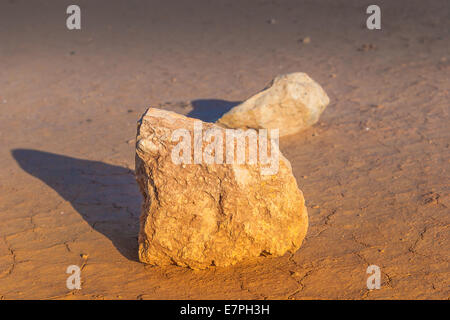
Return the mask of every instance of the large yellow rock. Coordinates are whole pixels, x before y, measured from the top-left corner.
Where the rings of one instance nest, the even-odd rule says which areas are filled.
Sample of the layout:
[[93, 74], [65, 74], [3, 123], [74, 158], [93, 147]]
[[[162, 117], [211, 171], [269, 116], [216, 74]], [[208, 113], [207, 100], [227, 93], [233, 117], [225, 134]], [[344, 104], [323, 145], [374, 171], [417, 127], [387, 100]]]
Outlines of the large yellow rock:
[[[242, 260], [268, 254], [277, 256], [296, 251], [300, 246], [307, 232], [308, 219], [303, 196], [297, 185], [288, 161], [280, 154], [277, 160], [277, 168], [270, 174], [262, 174], [262, 167], [266, 166], [258, 156], [256, 164], [237, 163], [237, 154], [234, 162], [228, 164], [212, 163], [208, 155], [219, 155], [219, 148], [209, 153], [211, 145], [206, 137], [213, 131], [223, 138], [223, 162], [226, 162], [226, 130], [220, 126], [159, 109], [149, 108], [138, 123], [136, 151], [136, 177], [144, 198], [140, 220], [139, 249], [139, 257], [142, 262], [155, 265], [175, 264], [201, 270], [210, 266], [228, 266]], [[274, 155], [278, 151], [277, 141], [270, 145], [270, 154]], [[182, 142], [192, 145], [192, 152], [179, 147]], [[200, 140], [193, 130], [202, 126], [202, 136]], [[245, 151], [247, 156], [251, 153], [248, 141]], [[201, 148], [202, 154], [195, 154], [195, 147]]]
[[274, 79], [268, 87], [232, 109], [223, 115], [217, 122], [219, 124], [229, 128], [266, 128], [270, 129], [279, 128], [280, 132], [280, 136], [290, 135], [298, 132], [312, 125], [318, 121], [321, 114], [329, 103], [329, 99], [323, 88], [306, 74], [298, 72], [279, 76]]

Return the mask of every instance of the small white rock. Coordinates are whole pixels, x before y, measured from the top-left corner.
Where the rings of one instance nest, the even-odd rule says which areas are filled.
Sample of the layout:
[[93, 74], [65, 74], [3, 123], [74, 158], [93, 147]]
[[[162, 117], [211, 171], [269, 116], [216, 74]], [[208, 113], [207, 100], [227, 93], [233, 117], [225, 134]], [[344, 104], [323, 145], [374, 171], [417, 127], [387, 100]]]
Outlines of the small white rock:
[[219, 124], [229, 128], [279, 129], [280, 136], [283, 136], [296, 133], [312, 125], [318, 121], [321, 114], [329, 103], [329, 98], [321, 86], [312, 79], [306, 73], [292, 73], [277, 77], [262, 91], [251, 97], [222, 116], [217, 122]]

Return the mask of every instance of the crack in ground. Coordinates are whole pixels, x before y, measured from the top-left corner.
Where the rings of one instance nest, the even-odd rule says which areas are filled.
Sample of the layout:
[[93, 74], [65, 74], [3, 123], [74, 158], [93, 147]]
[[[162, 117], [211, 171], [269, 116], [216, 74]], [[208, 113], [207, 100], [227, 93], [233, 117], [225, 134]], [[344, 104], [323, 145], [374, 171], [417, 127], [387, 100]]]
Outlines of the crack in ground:
[[299, 279], [297, 279], [294, 277], [293, 276], [295, 273], [290, 272], [290, 275], [293, 280], [296, 281], [297, 284], [300, 285], [300, 288], [295, 291], [287, 297], [290, 300], [292, 300], [296, 294], [297, 294], [302, 291], [306, 288], [306, 285], [302, 282], [313, 273], [313, 270], [309, 270]]
[[[287, 299], [291, 300], [293, 299], [295, 295], [304, 290], [306, 286], [303, 282], [307, 277], [308, 277], [315, 271], [314, 267], [309, 270], [307, 270], [303, 276], [299, 279], [293, 276], [297, 273], [293, 271], [289, 271], [290, 275], [290, 277], [301, 287], [297, 289], [292, 293], [287, 295]], [[291, 254], [288, 260], [294, 264], [296, 268], [304, 269], [308, 269], [299, 265], [293, 258], [294, 258], [294, 254]]]
[[416, 247], [418, 243], [424, 239], [424, 234], [426, 233], [427, 229], [427, 227], [424, 227], [423, 231], [419, 233], [419, 235], [418, 237], [413, 244], [407, 250], [413, 254], [415, 254], [422, 255], [416, 251]]
[[8, 270], [3, 273], [5, 274], [1, 275], [1, 278], [4, 277], [11, 275], [14, 269], [15, 269], [16, 261], [16, 255], [14, 250], [10, 245], [7, 240], [6, 235], [5, 237], [4, 235], [3, 240], [7, 247], [8, 252], [9, 251], [12, 258], [12, 263]]
[[338, 209], [332, 209], [332, 212], [325, 217], [324, 225], [328, 225], [331, 226], [331, 223], [330, 222], [332, 217], [336, 214], [337, 210]]

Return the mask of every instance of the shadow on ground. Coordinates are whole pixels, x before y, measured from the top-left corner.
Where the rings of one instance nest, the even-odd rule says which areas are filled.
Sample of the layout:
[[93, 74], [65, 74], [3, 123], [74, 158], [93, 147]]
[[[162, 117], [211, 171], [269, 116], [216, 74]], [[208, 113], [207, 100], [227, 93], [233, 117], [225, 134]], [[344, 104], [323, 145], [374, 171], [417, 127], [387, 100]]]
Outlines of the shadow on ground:
[[189, 117], [199, 119], [206, 122], [216, 122], [224, 114], [241, 102], [237, 101], [231, 101], [212, 99], [199, 99], [191, 101], [191, 105], [193, 106], [193, 110], [186, 115]]
[[70, 202], [73, 207], [92, 228], [108, 237], [121, 254], [129, 260], [138, 261], [137, 248], [137, 239], [139, 227], [139, 216], [141, 197], [134, 176], [134, 172], [126, 168], [96, 161], [86, 160], [30, 149], [15, 149], [10, 152], [23, 170], [41, 180], [60, 194], [65, 200]]

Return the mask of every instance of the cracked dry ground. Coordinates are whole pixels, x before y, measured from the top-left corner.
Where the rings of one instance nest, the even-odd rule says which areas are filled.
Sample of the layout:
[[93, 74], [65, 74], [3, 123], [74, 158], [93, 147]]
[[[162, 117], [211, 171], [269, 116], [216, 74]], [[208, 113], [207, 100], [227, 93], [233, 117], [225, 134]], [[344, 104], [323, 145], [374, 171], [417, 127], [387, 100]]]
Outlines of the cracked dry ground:
[[[83, 32], [69, 33], [61, 23], [64, 6], [55, 1], [42, 1], [45, 5], [5, 2], [0, 6], [0, 67], [0, 298], [111, 299], [308, 299], [449, 298], [449, 263], [449, 164], [449, 77], [450, 73], [448, 1], [436, 1], [426, 6], [419, 1], [399, 1], [383, 3], [383, 31], [372, 33], [361, 27], [365, 8], [361, 1], [299, 1], [197, 2], [194, 10], [188, 1], [170, 5], [130, 1], [126, 4], [81, 2], [89, 12]], [[297, 253], [276, 258], [263, 257], [230, 267], [198, 271], [175, 267], [150, 267], [137, 262], [137, 238], [140, 198], [133, 174], [135, 123], [149, 104], [192, 116], [207, 117], [261, 89], [275, 74], [304, 71], [323, 86], [332, 100], [318, 124], [304, 132], [281, 139], [282, 152], [291, 161], [295, 177], [306, 198], [310, 220], [307, 238]], [[82, 290], [70, 292], [66, 287], [66, 268], [73, 264], [82, 267]], [[381, 290], [366, 289], [366, 267], [372, 264], [380, 266], [382, 274]], [[312, 38], [308, 45], [296, 41], [305, 36]], [[265, 23], [272, 16], [276, 24]], [[105, 12], [106, 4], [113, 9]]]

